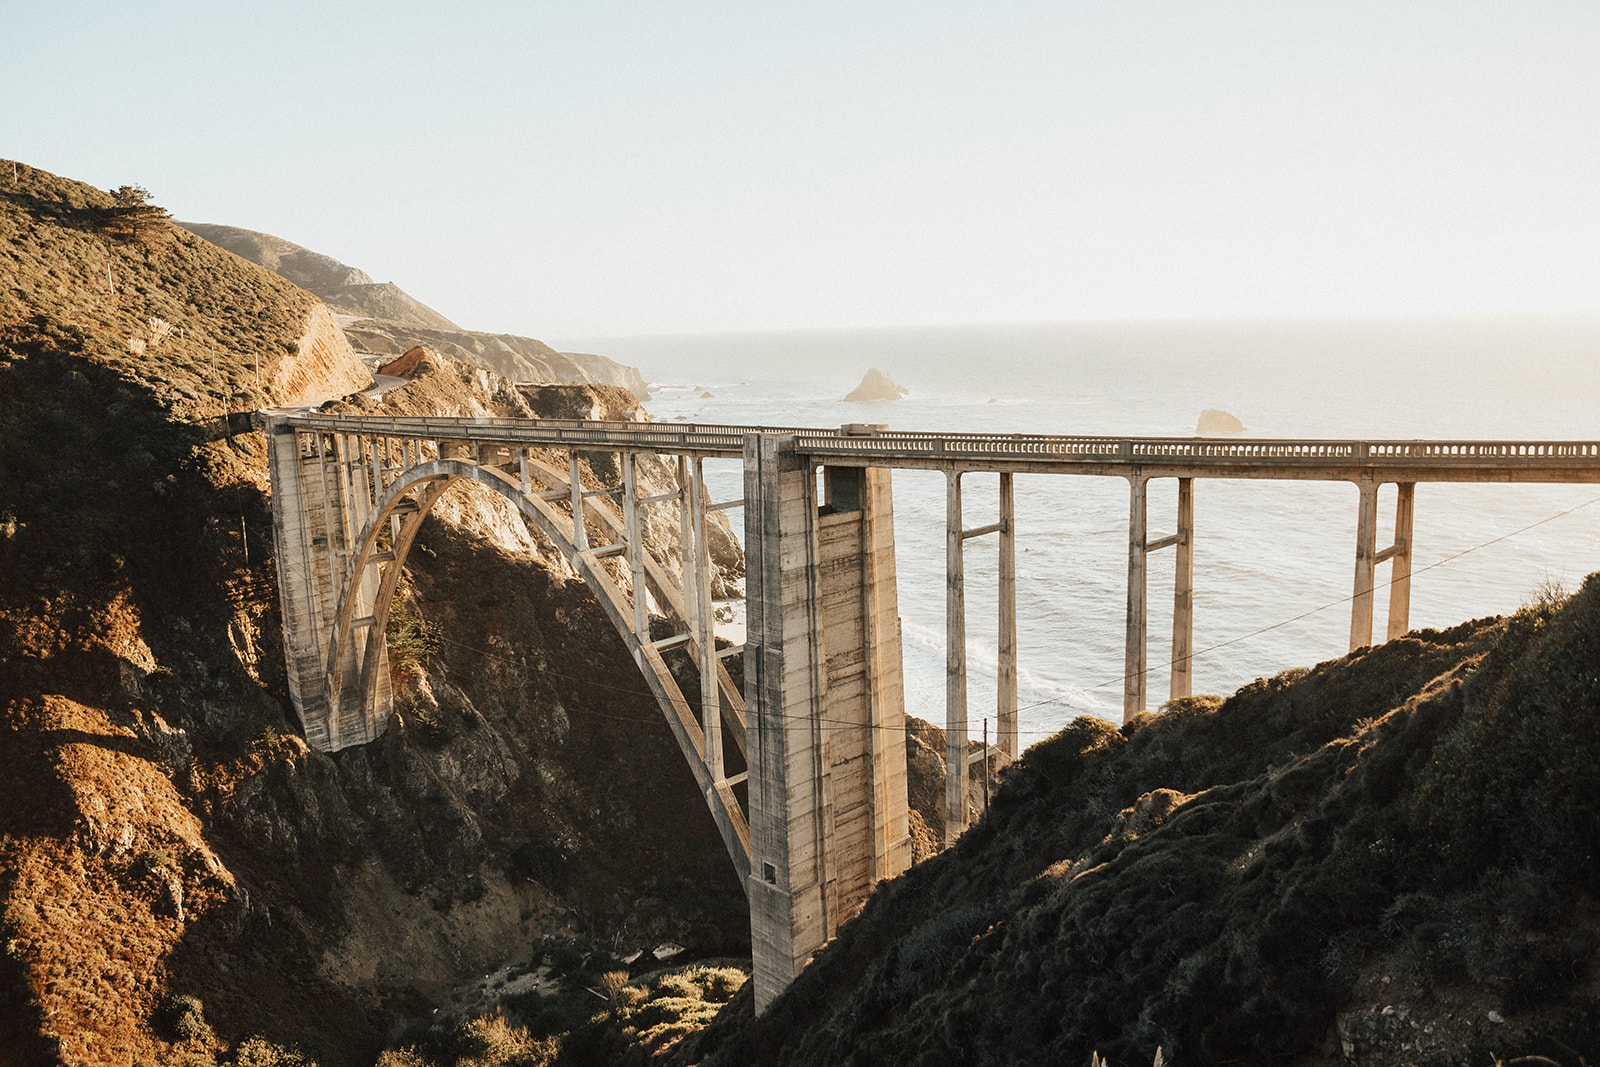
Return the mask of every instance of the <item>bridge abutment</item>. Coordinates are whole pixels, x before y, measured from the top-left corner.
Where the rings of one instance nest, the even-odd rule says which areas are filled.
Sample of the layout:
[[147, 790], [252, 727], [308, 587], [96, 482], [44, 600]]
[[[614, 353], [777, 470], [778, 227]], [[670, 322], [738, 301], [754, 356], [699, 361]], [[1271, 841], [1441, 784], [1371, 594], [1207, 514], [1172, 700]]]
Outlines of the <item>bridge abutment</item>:
[[761, 1012], [862, 904], [876, 882], [905, 870], [910, 861], [900, 634], [894, 564], [890, 471], [863, 467], [824, 468], [825, 498], [819, 505], [814, 467], [794, 452], [793, 439], [770, 434], [745, 437], [747, 587], [746, 682], [749, 748], [751, 873], [749, 884], [756, 1011]]

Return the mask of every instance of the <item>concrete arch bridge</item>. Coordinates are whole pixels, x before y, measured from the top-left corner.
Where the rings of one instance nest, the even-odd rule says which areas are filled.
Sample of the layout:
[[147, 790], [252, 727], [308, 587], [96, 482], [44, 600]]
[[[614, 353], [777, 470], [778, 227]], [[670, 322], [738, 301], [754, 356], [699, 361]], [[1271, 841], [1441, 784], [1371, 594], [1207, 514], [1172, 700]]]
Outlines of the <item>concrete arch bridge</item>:
[[[757, 1008], [764, 1009], [879, 881], [909, 865], [900, 641], [891, 481], [893, 468], [939, 470], [946, 475], [946, 841], [969, 823], [964, 555], [967, 541], [993, 535], [998, 549], [998, 747], [1002, 759], [1017, 755], [1014, 474], [1124, 477], [1130, 489], [1124, 715], [1146, 707], [1147, 556], [1170, 547], [1176, 552], [1171, 696], [1188, 696], [1192, 645], [1193, 483], [1198, 478], [1348, 481], [1358, 488], [1350, 648], [1371, 643], [1376, 567], [1390, 564], [1389, 638], [1407, 631], [1415, 486], [1420, 482], [1600, 482], [1600, 441], [1241, 440], [896, 433], [861, 424], [831, 430], [485, 418], [387, 418], [267, 414], [277, 564], [291, 694], [309, 743], [328, 752], [378, 738], [391, 710], [383, 623], [422, 520], [452, 482], [467, 481], [503, 497], [568, 560], [614, 623], [670, 725], [750, 898]], [[715, 649], [708, 516], [742, 507], [747, 570], [747, 641], [740, 649]], [[999, 477], [995, 521], [968, 527], [962, 511], [962, 478], [977, 473]], [[683, 559], [672, 567], [645, 546], [648, 508], [675, 512]], [[1170, 479], [1177, 485], [1177, 531], [1153, 538], [1145, 527], [1149, 484]], [[713, 503], [705, 491], [704, 462], [737, 458], [744, 467], [744, 498]], [[616, 456], [619, 484], [586, 489], [578, 474], [584, 453]], [[1396, 484], [1394, 543], [1378, 548], [1378, 487]], [[675, 648], [692, 656], [701, 692], [684, 694], [662, 656]], [[671, 470], [669, 491], [646, 489], [642, 469]], [[743, 655], [744, 691], [731, 684], [723, 659]], [[671, 633], [653, 636], [651, 615], [667, 620]]]

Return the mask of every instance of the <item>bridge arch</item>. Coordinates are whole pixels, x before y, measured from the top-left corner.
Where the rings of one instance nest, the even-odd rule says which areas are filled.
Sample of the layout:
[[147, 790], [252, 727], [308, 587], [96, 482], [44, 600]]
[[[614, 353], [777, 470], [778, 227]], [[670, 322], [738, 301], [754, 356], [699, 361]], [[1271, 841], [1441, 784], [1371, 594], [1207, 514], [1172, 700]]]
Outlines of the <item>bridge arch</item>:
[[[331, 716], [337, 722], [341, 708], [381, 714], [379, 677], [386, 669], [384, 625], [407, 558], [424, 520], [451, 485], [459, 481], [476, 484], [508, 501], [527, 522], [556, 547], [593, 593], [628, 649], [669, 724], [719, 830], [743, 887], [751, 870], [748, 816], [734, 789], [745, 775], [730, 780], [723, 774], [720, 747], [708, 744], [707, 735], [730, 734], [742, 758], [745, 754], [744, 698], [714, 654], [710, 658], [717, 676], [717, 708], [687, 699], [657, 645], [686, 644], [692, 656], [699, 652], [692, 626], [685, 640], [652, 641], [647, 613], [636, 611], [632, 601], [648, 590], [664, 613], [678, 628], [688, 624], [684, 593], [666, 569], [645, 550], [636, 533], [631, 546], [625, 535], [630, 524], [595, 497], [581, 500], [581, 518], [570, 518], [537, 491], [524, 479], [469, 459], [423, 459], [403, 469], [380, 492], [352, 540], [324, 656], [325, 684]], [[633, 574], [632, 598], [605, 567], [602, 560], [627, 553]], [[560, 482], [564, 497], [571, 499], [573, 485], [554, 467], [526, 458], [523, 462], [545, 482]], [[573, 523], [585, 521], [613, 540], [591, 547]], [[379, 575], [375, 591], [363, 587], [362, 576], [376, 565]], [[626, 453], [625, 465], [632, 471], [637, 458]], [[387, 528], [392, 547], [381, 546]]]

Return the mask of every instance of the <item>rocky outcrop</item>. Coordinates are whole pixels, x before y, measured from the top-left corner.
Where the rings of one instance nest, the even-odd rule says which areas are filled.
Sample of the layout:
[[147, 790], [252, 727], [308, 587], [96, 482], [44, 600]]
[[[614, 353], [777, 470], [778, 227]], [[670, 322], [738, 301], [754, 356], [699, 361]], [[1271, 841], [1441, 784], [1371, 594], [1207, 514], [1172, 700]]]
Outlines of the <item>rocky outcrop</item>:
[[514, 335], [419, 327], [375, 319], [365, 319], [345, 324], [346, 334], [359, 352], [381, 359], [392, 359], [417, 346], [426, 346], [455, 361], [490, 369], [502, 377], [522, 383], [588, 383], [621, 386], [639, 400], [648, 399], [648, 387], [638, 370], [597, 355], [562, 353], [535, 339]]
[[858, 386], [843, 398], [845, 401], [864, 402], [895, 400], [908, 394], [909, 390], [897, 384], [886, 374], [875, 368], [870, 368]]
[[[434, 511], [410, 560], [396, 635], [413, 653], [394, 659], [407, 697], [383, 740], [329, 757], [296, 737], [284, 673], [263, 439], [250, 431], [210, 437], [201, 423], [218, 413], [304, 401], [365, 384], [368, 378], [325, 307], [285, 279], [184, 232], [158, 251], [104, 244], [91, 228], [105, 193], [20, 167], [15, 190], [0, 198], [0, 367], [0, 486], [0, 783], [0, 1063], [131, 1064], [245, 1058], [240, 1045], [252, 1033], [316, 1048], [319, 1063], [370, 1064], [396, 1021], [430, 1014], [441, 986], [481, 978], [480, 964], [528, 961], [534, 935], [581, 934], [604, 946], [678, 943], [730, 954], [748, 945], [744, 896], [711, 818], [655, 702], [593, 594], [544, 549], [518, 547], [519, 524], [486, 522], [473, 494]], [[353, 393], [343, 408], [445, 414], [538, 412], [536, 401], [489, 371], [432, 358], [384, 401]], [[637, 412], [631, 393], [589, 383], [533, 391], [547, 411]], [[202, 998], [208, 1045], [180, 1049], [168, 1005]], [[584, 470], [586, 485], [615, 484], [602, 456]], [[403, 626], [408, 616], [434, 627], [418, 637]]]
[[296, 352], [285, 357], [278, 364], [272, 382], [273, 395], [276, 402], [286, 406], [312, 402], [330, 396], [343, 395], [371, 385], [372, 375], [335, 323], [332, 313], [325, 305], [317, 304], [311, 307]]

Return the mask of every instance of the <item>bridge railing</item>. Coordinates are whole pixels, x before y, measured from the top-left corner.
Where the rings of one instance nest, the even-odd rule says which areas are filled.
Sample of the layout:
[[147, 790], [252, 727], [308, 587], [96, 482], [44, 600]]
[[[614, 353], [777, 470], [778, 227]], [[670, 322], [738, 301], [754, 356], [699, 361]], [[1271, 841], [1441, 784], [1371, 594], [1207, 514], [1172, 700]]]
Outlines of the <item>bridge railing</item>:
[[815, 456], [891, 457], [1062, 462], [1082, 461], [1137, 464], [1171, 461], [1216, 465], [1253, 464], [1324, 466], [1405, 464], [1441, 466], [1546, 465], [1595, 466], [1600, 463], [1600, 441], [1399, 441], [1171, 438], [1124, 438], [1010, 435], [883, 433], [873, 437], [842, 436], [828, 431], [797, 433], [797, 450]]
[[525, 445], [545, 444], [613, 451], [649, 451], [734, 456], [742, 453], [745, 436], [751, 433], [794, 435], [798, 453], [819, 457], [883, 458], [883, 466], [895, 466], [895, 460], [962, 460], [1010, 462], [1147, 464], [1170, 462], [1203, 465], [1367, 466], [1600, 467], [1600, 441], [1239, 439], [1138, 437], [1134, 438], [1029, 434], [938, 434], [885, 430], [864, 434], [822, 428], [511, 418], [378, 417], [307, 414], [290, 417], [289, 424], [305, 429], [412, 438], [470, 438]]

